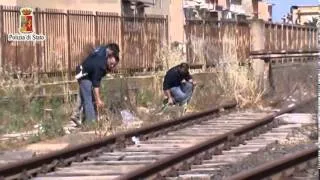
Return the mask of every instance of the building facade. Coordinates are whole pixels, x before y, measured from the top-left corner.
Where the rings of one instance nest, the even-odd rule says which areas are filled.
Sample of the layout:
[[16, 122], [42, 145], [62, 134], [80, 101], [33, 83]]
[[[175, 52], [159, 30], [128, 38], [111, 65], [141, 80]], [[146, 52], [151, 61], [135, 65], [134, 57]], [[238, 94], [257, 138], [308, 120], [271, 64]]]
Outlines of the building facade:
[[263, 20], [266, 21], [267, 21], [271, 22], [272, 20], [272, 10], [273, 4], [269, 3], [265, 1], [259, 1], [258, 6], [258, 18]]
[[320, 6], [292, 6], [291, 9], [291, 13], [292, 23], [297, 24], [303, 25], [307, 23], [309, 23], [313, 21], [313, 18], [320, 18]]
[[[269, 20], [272, 15], [272, 10], [271, 12], [272, 7], [267, 3], [261, 0], [184, 0], [184, 7], [185, 15], [187, 19], [216, 19], [220, 20], [225, 19], [235, 19], [233, 20], [242, 19], [250, 19], [259, 18], [265, 20]], [[264, 13], [260, 13], [261, 10]]]

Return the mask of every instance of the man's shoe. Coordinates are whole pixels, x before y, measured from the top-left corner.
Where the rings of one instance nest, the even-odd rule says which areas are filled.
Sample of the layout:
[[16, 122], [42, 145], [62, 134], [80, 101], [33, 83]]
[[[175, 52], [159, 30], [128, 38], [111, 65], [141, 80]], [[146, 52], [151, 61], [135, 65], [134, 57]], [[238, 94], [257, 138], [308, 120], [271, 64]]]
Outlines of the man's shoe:
[[76, 127], [81, 127], [82, 125], [81, 121], [77, 120], [79, 119], [75, 117], [71, 117], [71, 121], [73, 121], [76, 125]]

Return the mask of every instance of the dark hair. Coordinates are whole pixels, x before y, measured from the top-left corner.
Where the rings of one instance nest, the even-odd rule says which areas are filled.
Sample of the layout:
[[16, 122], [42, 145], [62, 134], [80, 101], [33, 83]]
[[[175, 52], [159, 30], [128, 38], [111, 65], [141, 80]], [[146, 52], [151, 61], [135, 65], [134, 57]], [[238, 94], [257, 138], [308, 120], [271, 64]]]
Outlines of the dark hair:
[[186, 73], [189, 71], [189, 64], [187, 63], [181, 63], [179, 66], [180, 71]]
[[118, 44], [114, 43], [111, 43], [107, 45], [107, 48], [111, 50], [112, 52], [113, 50], [113, 55], [118, 63], [119, 61], [119, 55], [120, 49]]

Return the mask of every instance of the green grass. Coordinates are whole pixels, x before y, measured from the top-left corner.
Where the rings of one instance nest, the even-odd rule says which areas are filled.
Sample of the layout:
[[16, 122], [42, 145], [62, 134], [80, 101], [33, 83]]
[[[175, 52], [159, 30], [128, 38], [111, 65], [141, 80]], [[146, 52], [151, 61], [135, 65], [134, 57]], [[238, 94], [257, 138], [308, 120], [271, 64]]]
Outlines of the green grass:
[[[67, 117], [66, 106], [61, 100], [56, 98], [46, 99], [36, 99], [29, 103], [29, 99], [22, 96], [8, 96], [8, 100], [4, 101], [0, 103], [0, 121], [1, 119], [0, 128], [0, 134], [26, 131], [35, 129], [34, 127], [37, 123], [41, 128], [40, 134], [49, 138], [57, 136], [64, 135], [63, 124]], [[50, 118], [46, 117], [44, 113], [46, 108], [52, 110]]]

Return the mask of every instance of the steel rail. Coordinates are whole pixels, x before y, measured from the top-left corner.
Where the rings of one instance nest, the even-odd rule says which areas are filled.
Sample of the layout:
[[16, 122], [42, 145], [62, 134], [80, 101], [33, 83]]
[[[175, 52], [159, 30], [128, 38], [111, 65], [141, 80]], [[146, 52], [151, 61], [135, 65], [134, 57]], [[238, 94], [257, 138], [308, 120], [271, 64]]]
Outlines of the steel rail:
[[315, 53], [319, 53], [319, 51], [317, 50], [311, 50], [307, 51], [303, 50], [287, 51], [286, 50], [282, 51], [283, 50], [277, 51], [266, 51], [262, 50], [264, 51], [252, 51], [251, 50], [250, 55], [264, 55], [268, 54], [272, 55], [271, 54], [275, 55], [284, 54], [306, 54]]
[[273, 121], [275, 117], [287, 113], [289, 113], [302, 106], [317, 98], [313, 97], [300, 103], [284, 109], [278, 112], [272, 113], [259, 120], [248, 125], [218, 136], [209, 140], [203, 142], [197, 145], [183, 150], [171, 156], [159, 160], [154, 163], [144, 167], [138, 169], [120, 177], [116, 178], [116, 180], [133, 180], [144, 179], [150, 177], [155, 177], [155, 179], [161, 179], [161, 172], [166, 171], [164, 174], [173, 173], [172, 171], [177, 171], [178, 169], [188, 167], [192, 162], [196, 162], [197, 156], [203, 153], [206, 156], [210, 156], [214, 154], [215, 150], [212, 151], [211, 149], [219, 146], [229, 142], [235, 141], [235, 137], [241, 136], [263, 126], [266, 126]]
[[69, 164], [74, 161], [80, 161], [90, 156], [95, 156], [102, 152], [110, 151], [114, 148], [121, 148], [127, 144], [132, 144], [131, 138], [134, 136], [144, 139], [151, 137], [160, 135], [161, 133], [165, 133], [171, 130], [176, 130], [187, 125], [194, 123], [201, 118], [210, 118], [210, 116], [214, 115], [219, 113], [220, 109], [230, 109], [235, 108], [237, 104], [235, 102], [231, 102], [221, 106], [205, 111], [192, 114], [168, 121], [155, 123], [138, 129], [135, 129], [115, 134], [107, 137], [101, 140], [96, 141], [79, 145], [43, 155], [41, 156], [10, 164], [0, 167], [0, 179], [10, 178], [22, 175], [24, 176], [32, 176], [37, 173], [45, 171], [46, 172], [58, 166], [65, 166]]
[[266, 178], [285, 171], [301, 164], [317, 158], [318, 154], [318, 148], [316, 145], [315, 147], [305, 150], [287, 155], [286, 155], [282, 158], [274, 161], [268, 162], [248, 171], [241, 172], [230, 177], [226, 178], [226, 180], [254, 180]]

